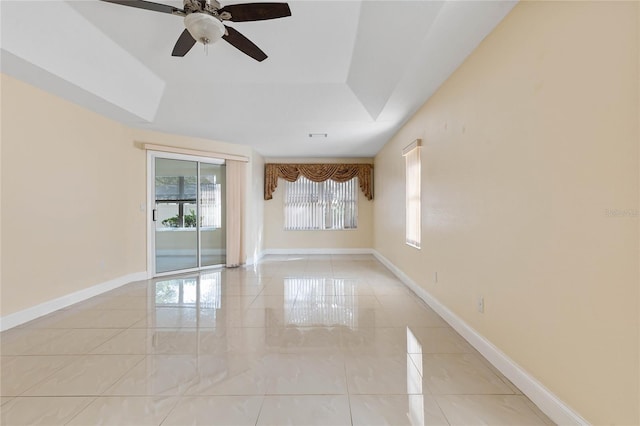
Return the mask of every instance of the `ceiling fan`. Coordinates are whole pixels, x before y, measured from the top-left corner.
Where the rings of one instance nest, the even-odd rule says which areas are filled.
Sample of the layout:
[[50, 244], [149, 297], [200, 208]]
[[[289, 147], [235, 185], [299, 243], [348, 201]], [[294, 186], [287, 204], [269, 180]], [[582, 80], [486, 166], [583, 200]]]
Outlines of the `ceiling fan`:
[[186, 55], [197, 41], [205, 45], [211, 44], [222, 38], [236, 48], [256, 60], [261, 61], [267, 58], [266, 54], [252, 42], [234, 28], [224, 25], [222, 21], [241, 22], [265, 20], [291, 16], [291, 12], [287, 3], [256, 3], [238, 4], [222, 7], [217, 0], [183, 0], [183, 9], [168, 5], [141, 0], [101, 0], [106, 2], [175, 15], [184, 17], [186, 28], [178, 39], [172, 52], [172, 56], [182, 57]]

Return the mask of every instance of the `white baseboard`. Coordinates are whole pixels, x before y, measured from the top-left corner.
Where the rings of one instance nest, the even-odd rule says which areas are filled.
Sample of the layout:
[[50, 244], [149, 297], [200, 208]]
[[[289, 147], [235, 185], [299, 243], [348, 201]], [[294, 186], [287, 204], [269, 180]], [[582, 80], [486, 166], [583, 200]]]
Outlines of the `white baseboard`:
[[369, 248], [306, 248], [292, 249], [286, 248], [288, 249], [266, 249], [263, 251], [263, 255], [310, 255], [344, 254], [374, 254], [374, 250]]
[[26, 309], [1, 317], [0, 318], [0, 331], [4, 331], [66, 307], [135, 281], [146, 280], [148, 275], [146, 271], [123, 276], [71, 293]]
[[488, 360], [495, 367], [516, 386], [552, 420], [559, 425], [589, 425], [589, 423], [525, 370], [516, 363], [488, 340], [411, 279], [402, 271], [377, 251], [373, 249], [374, 256], [390, 270], [419, 297], [436, 312], [453, 328]]

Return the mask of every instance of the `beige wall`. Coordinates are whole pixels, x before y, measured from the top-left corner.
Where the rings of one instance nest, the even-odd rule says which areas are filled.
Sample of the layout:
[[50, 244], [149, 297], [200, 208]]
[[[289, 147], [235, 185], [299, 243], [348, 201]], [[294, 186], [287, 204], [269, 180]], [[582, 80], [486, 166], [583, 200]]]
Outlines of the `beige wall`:
[[[1, 98], [4, 80], [0, 78], [0, 298], [2, 298], [2, 207], [3, 203], [2, 192], [2, 141], [4, 133], [2, 125], [2, 114], [3, 106], [4, 102], [2, 102]], [[2, 302], [0, 302], [0, 316], [2, 316]]]
[[134, 146], [129, 131], [126, 127], [4, 75], [2, 75], [2, 295], [1, 310], [3, 316], [100, 283], [132, 273], [145, 271], [145, 214], [139, 207], [145, 203], [145, 153]]
[[[2, 143], [3, 137], [2, 114], [3, 106], [4, 102], [1, 101], [1, 96], [3, 91], [3, 87], [4, 79], [0, 78], [0, 300], [2, 297], [2, 275], [3, 277], [2, 268], [2, 208], [3, 204], [2, 191]], [[2, 314], [2, 304], [0, 301], [0, 317]]]
[[[519, 364], [592, 424], [639, 424], [639, 328], [638, 216], [633, 211], [639, 206], [638, 162], [638, 2], [521, 2], [376, 157], [375, 248], [415, 281]], [[404, 245], [404, 218], [396, 211], [404, 202], [404, 165], [400, 150], [416, 138], [423, 139], [422, 162], [422, 251]], [[485, 299], [485, 314], [477, 312], [475, 302], [481, 294]], [[432, 282], [437, 270], [439, 283]]]
[[[146, 180], [146, 152], [140, 148], [143, 142], [247, 156], [252, 164], [255, 157], [258, 164], [248, 168], [247, 193], [252, 195], [263, 176], [253, 177], [254, 170], [263, 168], [262, 158], [249, 147], [221, 142], [129, 128], [78, 106], [2, 74], [1, 81], [2, 127], [1, 188], [2, 196], [1, 221], [2, 255], [0, 316], [5, 316], [104, 282], [134, 273], [146, 271]], [[247, 251], [253, 253], [259, 241], [262, 218], [252, 212], [245, 223]]]
[[[271, 200], [264, 200], [264, 249], [341, 249], [372, 248], [373, 242], [373, 202], [366, 199], [361, 190], [358, 194], [358, 228], [354, 230], [333, 231], [284, 231], [284, 224], [283, 200], [284, 193], [284, 180], [280, 180]], [[372, 159], [368, 158], [266, 158], [265, 163], [373, 163]], [[262, 189], [260, 193], [262, 199], [264, 194]]]

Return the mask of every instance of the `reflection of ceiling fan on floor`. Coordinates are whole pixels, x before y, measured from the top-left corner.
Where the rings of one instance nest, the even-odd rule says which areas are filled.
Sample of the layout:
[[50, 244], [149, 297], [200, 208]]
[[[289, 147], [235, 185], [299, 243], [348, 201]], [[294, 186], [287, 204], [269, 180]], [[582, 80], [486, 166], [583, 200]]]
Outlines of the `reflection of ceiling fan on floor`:
[[183, 57], [193, 46], [198, 41], [206, 45], [213, 43], [221, 38], [249, 56], [259, 61], [266, 59], [267, 55], [252, 42], [234, 28], [224, 25], [221, 21], [241, 22], [265, 20], [291, 16], [291, 12], [287, 3], [252, 3], [231, 5], [222, 7], [217, 0], [183, 0], [184, 10], [168, 5], [156, 3], [143, 0], [101, 0], [107, 2], [185, 17], [185, 29], [178, 39], [171, 55]]

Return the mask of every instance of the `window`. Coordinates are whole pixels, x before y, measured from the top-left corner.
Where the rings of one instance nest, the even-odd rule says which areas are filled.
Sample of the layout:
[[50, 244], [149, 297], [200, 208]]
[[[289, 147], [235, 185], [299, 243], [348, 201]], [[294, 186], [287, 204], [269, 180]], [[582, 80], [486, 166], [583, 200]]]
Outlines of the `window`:
[[404, 149], [402, 154], [405, 158], [406, 170], [406, 244], [419, 249], [421, 240], [421, 172], [420, 149], [420, 140], [418, 139]]
[[301, 175], [295, 182], [286, 182], [284, 206], [284, 230], [340, 230], [357, 228], [357, 215], [358, 183], [357, 177], [345, 182], [336, 182], [332, 180], [327, 180], [323, 182], [314, 182]]
[[201, 226], [207, 228], [214, 228], [218, 229], [222, 227], [222, 198], [221, 183], [202, 182], [201, 185]]
[[[197, 213], [198, 205], [196, 201], [197, 191], [196, 176], [157, 176], [155, 183], [156, 199], [158, 219], [165, 228], [195, 228], [197, 224]], [[222, 228], [222, 191], [221, 184], [216, 183], [216, 175], [201, 175], [200, 182], [200, 227], [205, 228]]]

